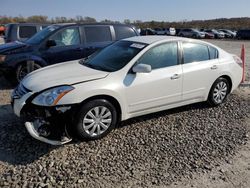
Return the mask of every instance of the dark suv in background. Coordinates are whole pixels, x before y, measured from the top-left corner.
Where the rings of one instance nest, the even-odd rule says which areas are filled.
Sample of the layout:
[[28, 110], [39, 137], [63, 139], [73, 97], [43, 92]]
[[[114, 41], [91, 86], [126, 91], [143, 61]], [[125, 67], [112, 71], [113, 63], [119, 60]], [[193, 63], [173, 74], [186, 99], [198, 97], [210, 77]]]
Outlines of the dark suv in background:
[[12, 24], [7, 24], [5, 30], [5, 35], [4, 37], [5, 43], [16, 41], [24, 41], [31, 37], [49, 25], [45, 24], [33, 23], [10, 23]]
[[16, 82], [22, 80], [28, 73], [41, 67], [67, 61], [80, 59], [87, 57], [96, 51], [105, 47], [116, 41], [121, 39], [139, 35], [136, 29], [132, 26], [120, 24], [55, 24], [47, 27], [24, 42], [14, 42], [0, 45], [0, 70], [8, 80]]
[[236, 37], [238, 39], [250, 39], [250, 29], [242, 29], [237, 32]]

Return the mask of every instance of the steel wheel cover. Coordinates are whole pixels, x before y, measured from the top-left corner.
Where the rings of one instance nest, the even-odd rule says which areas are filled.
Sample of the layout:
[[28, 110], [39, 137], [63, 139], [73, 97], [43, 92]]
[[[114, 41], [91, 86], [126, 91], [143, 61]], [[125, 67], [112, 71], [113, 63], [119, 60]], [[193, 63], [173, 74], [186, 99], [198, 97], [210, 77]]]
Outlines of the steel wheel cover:
[[92, 137], [98, 136], [102, 134], [108, 129], [112, 122], [112, 115], [111, 111], [107, 108], [103, 106], [98, 106], [93, 108], [87, 112], [83, 119], [83, 128], [87, 134], [91, 136]]

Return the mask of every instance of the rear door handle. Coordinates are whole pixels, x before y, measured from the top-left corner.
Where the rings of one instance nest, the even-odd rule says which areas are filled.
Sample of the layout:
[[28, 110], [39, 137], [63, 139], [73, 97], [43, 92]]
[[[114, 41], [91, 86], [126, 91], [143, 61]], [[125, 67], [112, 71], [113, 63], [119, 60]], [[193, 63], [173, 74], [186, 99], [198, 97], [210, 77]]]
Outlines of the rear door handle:
[[211, 70], [214, 70], [218, 68], [218, 66], [217, 65], [213, 65], [211, 68]]
[[175, 75], [171, 76], [171, 80], [175, 80], [180, 78], [180, 75], [178, 74], [173, 74]]

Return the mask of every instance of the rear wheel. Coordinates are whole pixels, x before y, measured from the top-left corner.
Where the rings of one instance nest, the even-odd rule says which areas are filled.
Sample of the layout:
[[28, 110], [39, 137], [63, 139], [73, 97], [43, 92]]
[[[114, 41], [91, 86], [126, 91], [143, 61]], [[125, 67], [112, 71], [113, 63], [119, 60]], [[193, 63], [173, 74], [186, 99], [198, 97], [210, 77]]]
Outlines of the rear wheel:
[[17, 82], [20, 82], [25, 76], [31, 72], [40, 68], [42, 67], [38, 64], [34, 62], [28, 62], [26, 63], [21, 64], [17, 67], [16, 74], [16, 78]]
[[92, 101], [91, 101], [83, 105], [77, 117], [74, 129], [79, 138], [85, 140], [93, 140], [101, 138], [105, 136], [114, 128], [118, 121], [117, 114], [117, 112], [114, 106], [108, 101], [104, 99], [97, 99]]
[[217, 106], [224, 102], [226, 100], [227, 96], [230, 91], [230, 87], [229, 83], [227, 79], [221, 77], [216, 80], [212, 86], [212, 87], [209, 94], [208, 101], [212, 106]]

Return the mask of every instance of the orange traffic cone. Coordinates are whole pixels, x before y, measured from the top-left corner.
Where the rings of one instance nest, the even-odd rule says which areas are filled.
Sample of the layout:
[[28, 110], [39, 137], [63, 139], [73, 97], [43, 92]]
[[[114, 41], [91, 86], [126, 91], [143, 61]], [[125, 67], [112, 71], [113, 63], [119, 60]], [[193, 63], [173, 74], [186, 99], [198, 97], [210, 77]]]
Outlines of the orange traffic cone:
[[246, 45], [242, 44], [241, 52], [241, 56], [243, 71], [241, 84], [242, 83], [245, 81], [245, 46]]

